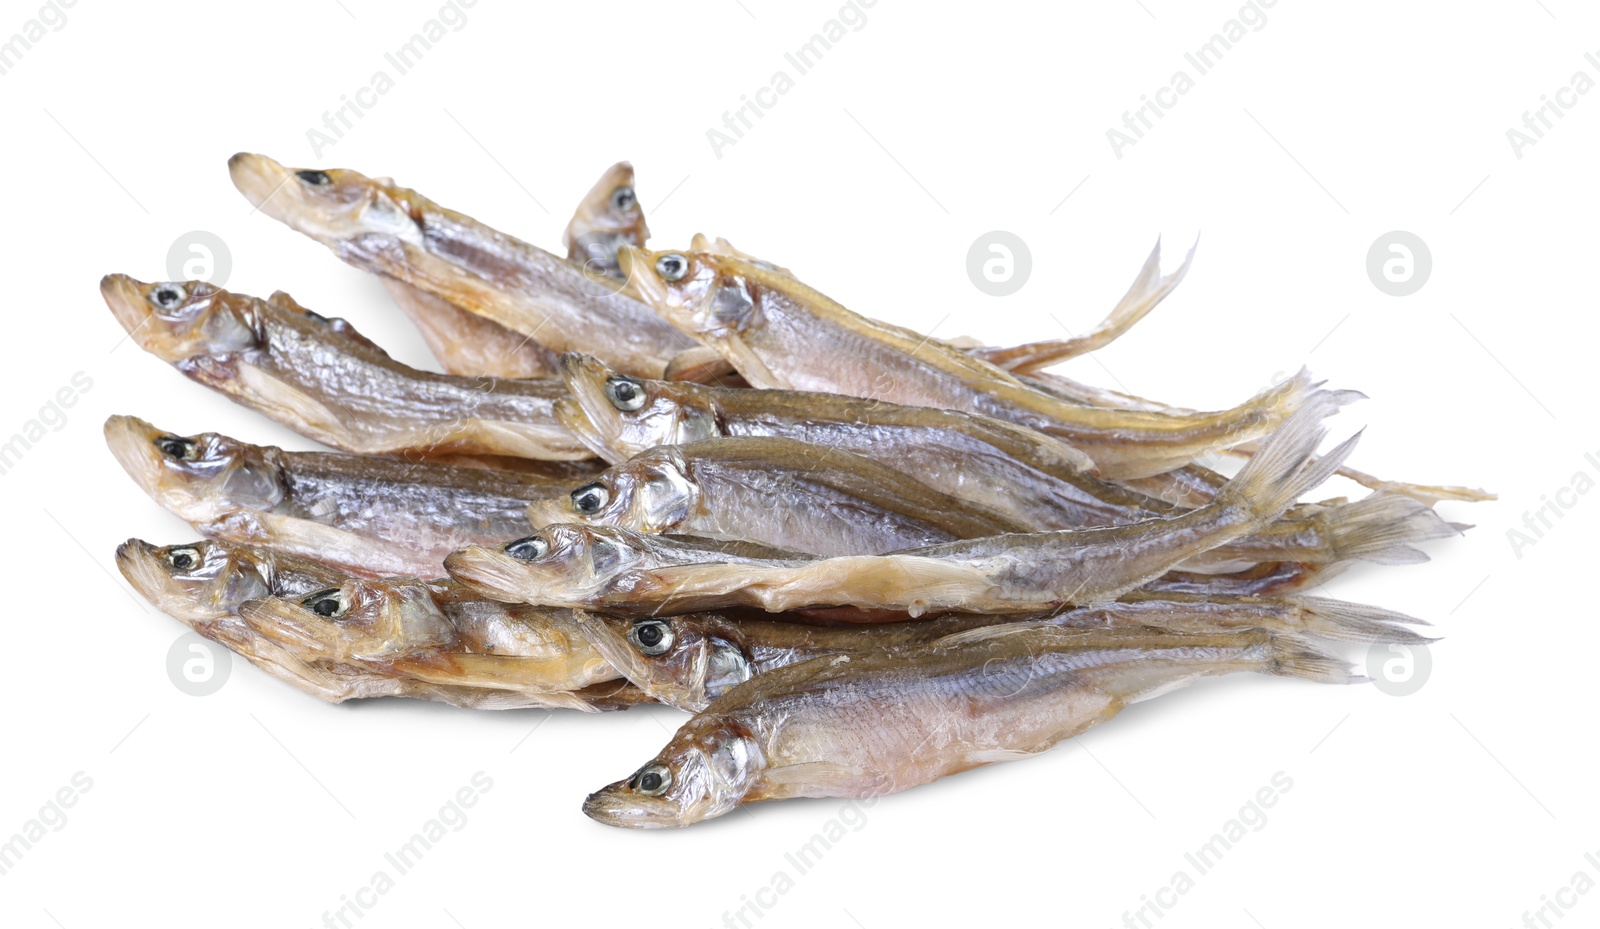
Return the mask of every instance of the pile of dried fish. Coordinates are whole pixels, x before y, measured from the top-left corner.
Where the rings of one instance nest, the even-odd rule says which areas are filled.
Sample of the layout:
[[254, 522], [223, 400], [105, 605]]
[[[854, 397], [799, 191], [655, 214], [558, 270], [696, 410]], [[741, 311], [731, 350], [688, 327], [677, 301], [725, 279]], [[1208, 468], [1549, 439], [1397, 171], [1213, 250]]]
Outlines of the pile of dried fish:
[[[1003, 348], [945, 342], [848, 311], [780, 267], [699, 235], [686, 250], [645, 251], [646, 222], [626, 163], [606, 171], [566, 227], [564, 258], [494, 230], [393, 183], [344, 170], [293, 170], [257, 154], [230, 160], [233, 182], [255, 207], [380, 278], [430, 346], [444, 374], [404, 366], [342, 320], [311, 311], [280, 291], [262, 300], [197, 281], [148, 283], [113, 274], [101, 286], [113, 314], [137, 343], [181, 373], [336, 451], [290, 452], [211, 433], [180, 436], [130, 416], [113, 416], [104, 429], [112, 453], [143, 490], [207, 539], [163, 548], [132, 538], [116, 552], [121, 573], [157, 607], [278, 678], [327, 701], [400, 695], [478, 708], [612, 709], [659, 701], [695, 714], [649, 763], [589, 797], [584, 811], [601, 822], [638, 828], [689, 824], [761, 799], [873, 796], [1043, 751], [1136, 703], [1208, 676], [1249, 671], [1339, 684], [1359, 679], [1328, 643], [1419, 643], [1418, 620], [1383, 609], [1295, 592], [1357, 560], [1396, 565], [1426, 558], [1414, 545], [1460, 531], [1434, 512], [1438, 501], [1486, 499], [1481, 491], [1384, 481], [1345, 467], [1355, 438], [1322, 452], [1326, 418], [1360, 395], [1326, 389], [1303, 372], [1225, 411], [1201, 412], [1089, 386], [1045, 369], [1110, 343], [1171, 292], [1189, 266], [1161, 276], [1158, 247], [1106, 321], [1086, 337]], [[1364, 498], [1300, 501], [1335, 474], [1369, 488]], [[1209, 452], [1242, 462], [1231, 478], [1198, 463]]]

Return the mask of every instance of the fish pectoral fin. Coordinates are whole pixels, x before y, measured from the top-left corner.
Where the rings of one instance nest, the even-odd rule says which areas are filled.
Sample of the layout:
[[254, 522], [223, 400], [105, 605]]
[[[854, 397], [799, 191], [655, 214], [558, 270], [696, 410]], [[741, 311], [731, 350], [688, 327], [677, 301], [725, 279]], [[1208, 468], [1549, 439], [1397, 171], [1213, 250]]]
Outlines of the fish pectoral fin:
[[734, 366], [715, 346], [699, 346], [681, 351], [672, 357], [666, 367], [664, 377], [668, 380], [676, 380], [713, 385], [720, 379], [736, 373]]
[[868, 772], [861, 768], [832, 762], [817, 761], [786, 765], [768, 769], [763, 774], [763, 780], [767, 786], [767, 792], [782, 796], [854, 796], [864, 780], [868, 779]]
[[1020, 760], [1041, 753], [1037, 751], [1033, 751], [1002, 749], [993, 749], [971, 752], [966, 755], [966, 760], [975, 766]]

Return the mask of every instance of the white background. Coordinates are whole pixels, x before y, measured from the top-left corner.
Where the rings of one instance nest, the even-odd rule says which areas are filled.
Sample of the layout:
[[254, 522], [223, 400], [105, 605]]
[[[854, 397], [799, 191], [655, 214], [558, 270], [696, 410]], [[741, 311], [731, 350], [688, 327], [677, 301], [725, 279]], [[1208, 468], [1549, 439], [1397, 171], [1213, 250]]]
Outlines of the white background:
[[[1600, 93], [1585, 96], [1519, 160], [1505, 133], [1581, 70], [1600, 40], [1595, 12], [1572, 0], [1515, 0], [1492, 5], [1279, 2], [1139, 143], [1115, 158], [1105, 134], [1240, 9], [1233, 1], [938, 5], [882, 0], [735, 145], [715, 156], [705, 134], [840, 9], [835, 1], [527, 5], [483, 0], [338, 142], [315, 157], [306, 136], [440, 8], [435, 0], [145, 4], [82, 0], [0, 80], [5, 139], [6, 353], [0, 436], [21, 428], [79, 370], [94, 382], [67, 417], [4, 476], [7, 647], [0, 836], [9, 836], [81, 770], [94, 786], [0, 882], [5, 926], [317, 926], [479, 770], [494, 780], [462, 830], [450, 834], [361, 918], [362, 927], [717, 926], [744, 904], [751, 925], [1121, 924], [1280, 771], [1294, 781], [1260, 827], [1164, 911], [1162, 926], [1513, 926], [1576, 879], [1600, 845], [1592, 760], [1593, 545], [1600, 495], [1582, 496], [1543, 539], [1514, 553], [1506, 531], [1595, 464], [1593, 214]], [[1082, 331], [1120, 295], [1159, 234], [1170, 265], [1203, 232], [1194, 272], [1174, 296], [1124, 340], [1065, 373], [1193, 407], [1229, 406], [1300, 365], [1372, 398], [1336, 417], [1339, 434], [1368, 426], [1354, 464], [1385, 476], [1490, 487], [1501, 501], [1441, 508], [1477, 529], [1433, 546], [1427, 566], [1353, 569], [1326, 592], [1405, 610], [1439, 625], [1430, 679], [1412, 697], [1254, 677], [1215, 682], [1144, 706], [1037, 760], [976, 771], [881, 801], [804, 876], [784, 858], [841, 813], [841, 801], [769, 803], [690, 830], [649, 834], [605, 828], [581, 816], [581, 798], [649, 759], [681, 717], [668, 709], [603, 715], [473, 712], [403, 701], [328, 707], [237, 661], [219, 694], [187, 697], [167, 679], [166, 654], [182, 627], [138, 602], [111, 566], [113, 546], [131, 534], [169, 544], [194, 534], [137, 491], [102, 446], [100, 422], [130, 412], [182, 434], [210, 429], [302, 449], [304, 440], [202, 389], [126, 342], [95, 290], [104, 272], [162, 278], [170, 243], [194, 228], [219, 234], [232, 250], [231, 288], [262, 295], [280, 287], [423, 365], [424, 347], [374, 281], [250, 208], [229, 184], [224, 161], [236, 150], [257, 150], [298, 166], [347, 166], [399, 182], [551, 249], [579, 196], [613, 160], [632, 159], [658, 248], [706, 231], [784, 264], [852, 308], [910, 326], [999, 343]], [[966, 279], [966, 248], [990, 229], [1014, 231], [1032, 247], [1034, 276], [1014, 297], [986, 298]], [[1382, 295], [1365, 274], [1367, 247], [1393, 228], [1418, 233], [1432, 249], [1432, 278], [1412, 297]], [[1569, 926], [1600, 921], [1600, 894], [1563, 894]], [[0, 38], [35, 14], [38, 0], [4, 2]], [[766, 892], [780, 870], [795, 881], [782, 896]]]

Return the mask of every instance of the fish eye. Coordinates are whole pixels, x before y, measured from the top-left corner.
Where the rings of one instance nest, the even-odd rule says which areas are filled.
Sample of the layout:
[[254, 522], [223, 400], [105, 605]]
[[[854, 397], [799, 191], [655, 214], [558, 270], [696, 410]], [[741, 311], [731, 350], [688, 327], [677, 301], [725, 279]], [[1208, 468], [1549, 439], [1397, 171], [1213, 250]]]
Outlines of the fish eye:
[[519, 560], [526, 562], [536, 561], [544, 557], [549, 551], [549, 543], [542, 537], [535, 535], [514, 540], [505, 544], [502, 550], [507, 554]]
[[294, 172], [301, 181], [313, 186], [324, 186], [331, 183], [331, 178], [325, 172], [318, 170], [303, 170]]
[[612, 205], [617, 211], [628, 212], [634, 209], [638, 203], [633, 187], [624, 185], [612, 191], [611, 200]]
[[674, 634], [671, 627], [667, 622], [656, 619], [638, 621], [630, 628], [627, 637], [639, 652], [647, 656], [659, 656], [670, 650], [674, 641]]
[[613, 375], [607, 379], [604, 390], [608, 399], [616, 409], [626, 412], [637, 411], [643, 407], [646, 398], [643, 384], [638, 380], [622, 375]]
[[349, 602], [340, 588], [330, 588], [309, 595], [302, 599], [302, 604], [316, 614], [324, 618], [335, 619], [341, 617], [349, 611]]
[[181, 304], [186, 295], [185, 290], [180, 284], [161, 284], [148, 295], [148, 300], [161, 309], [168, 310], [174, 309]]
[[182, 547], [169, 550], [165, 558], [166, 562], [171, 569], [178, 571], [188, 571], [198, 566], [202, 560], [198, 549], [191, 547]]
[[661, 763], [651, 763], [640, 769], [628, 782], [630, 788], [639, 793], [649, 796], [660, 796], [670, 788], [672, 781], [671, 769]]
[[660, 277], [669, 282], [676, 282], [681, 280], [687, 275], [689, 268], [689, 261], [684, 255], [677, 253], [666, 253], [657, 259], [654, 266], [657, 273]]
[[582, 515], [594, 515], [604, 508], [610, 500], [610, 492], [602, 483], [594, 482], [583, 486], [572, 492], [570, 498], [573, 508]]
[[173, 436], [162, 436], [154, 440], [154, 444], [162, 454], [175, 460], [191, 461], [198, 457], [198, 444], [189, 439]]

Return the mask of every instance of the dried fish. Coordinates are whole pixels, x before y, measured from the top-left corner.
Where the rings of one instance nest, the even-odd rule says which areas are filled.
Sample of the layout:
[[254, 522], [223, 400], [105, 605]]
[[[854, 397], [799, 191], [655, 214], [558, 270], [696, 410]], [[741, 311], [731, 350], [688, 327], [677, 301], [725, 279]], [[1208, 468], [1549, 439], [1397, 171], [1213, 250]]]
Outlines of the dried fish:
[[1022, 530], [1026, 526], [1000, 514], [940, 492], [892, 468], [853, 453], [790, 439], [758, 437], [719, 439], [653, 448], [583, 483], [565, 497], [553, 497], [529, 505], [528, 519], [536, 528], [563, 522], [616, 526], [647, 533], [683, 533], [716, 539], [747, 540], [789, 550], [826, 555], [887, 552], [956, 539], [969, 539]]
[[[1217, 413], [1176, 415], [1111, 409], [1072, 403], [1029, 386], [1008, 373], [930, 337], [862, 317], [790, 277], [743, 260], [704, 252], [649, 252], [624, 247], [619, 257], [633, 290], [674, 325], [719, 349], [751, 386], [836, 393], [919, 406], [959, 410], [1007, 420], [1063, 438], [1092, 458], [1103, 477], [1147, 477], [1185, 464], [1207, 451], [1234, 445], [1268, 433], [1312, 397], [1323, 397], [1304, 372], [1234, 409]], [[1355, 398], [1354, 393], [1331, 394], [1339, 402]]]
[[408, 578], [356, 579], [329, 565], [267, 550], [209, 540], [162, 547], [132, 538], [117, 549], [117, 565], [132, 586], [158, 608], [294, 686], [330, 702], [380, 696], [409, 696], [480, 708], [557, 706], [587, 709], [627, 706], [647, 699], [634, 688], [618, 686], [618, 674], [585, 639], [572, 612], [490, 601], [451, 581], [424, 582]]
[[110, 275], [101, 282], [102, 296], [123, 326], [140, 345], [189, 377], [318, 441], [347, 451], [366, 453], [412, 452], [420, 455], [471, 454], [505, 455], [548, 460], [582, 460], [590, 454], [555, 420], [552, 405], [565, 391], [560, 381], [451, 376], [420, 371], [397, 362], [343, 321], [305, 310], [281, 292], [266, 300], [232, 293], [202, 282], [142, 283], [123, 275]]
[[923, 647], [877, 655], [821, 657], [769, 671], [729, 689], [683, 726], [663, 750], [634, 774], [589, 796], [583, 812], [605, 824], [637, 828], [684, 826], [724, 814], [744, 803], [800, 797], [875, 797], [904, 790], [982, 765], [1028, 758], [1115, 716], [1125, 706], [1173, 691], [1206, 676], [1253, 672], [1338, 684], [1358, 680], [1341, 660], [1291, 636], [1255, 631], [1203, 635], [1067, 630], [1046, 623], [991, 626], [959, 633]]
[[606, 171], [581, 201], [563, 235], [568, 259], [591, 272], [622, 280], [622, 276], [617, 260], [618, 249], [624, 244], [642, 248], [649, 235], [644, 213], [637, 197], [633, 167], [627, 162], [619, 162]]
[[918, 614], [944, 610], [1002, 613], [1030, 612], [1068, 603], [1082, 605], [1106, 601], [1159, 578], [1168, 571], [1223, 544], [1258, 533], [1301, 494], [1323, 482], [1354, 447], [1354, 437], [1322, 457], [1314, 453], [1326, 430], [1320, 424], [1327, 407], [1314, 405], [1297, 413], [1210, 505], [1176, 516], [1105, 528], [1005, 535], [940, 544], [882, 555], [830, 557], [800, 564], [715, 563], [605, 572], [562, 578], [539, 566], [539, 552], [526, 559], [484, 549], [470, 549], [445, 560], [452, 575], [471, 583], [489, 584], [516, 578], [517, 593], [539, 602], [566, 603], [568, 594], [579, 593], [591, 603], [668, 612], [748, 606], [773, 611], [838, 605]]
[[584, 469], [566, 463], [546, 463], [546, 474], [463, 467], [385, 457], [316, 452], [288, 452], [274, 446], [251, 445], [217, 433], [177, 436], [131, 416], [112, 416], [104, 426], [107, 443], [122, 466], [147, 494], [210, 538], [266, 547], [335, 565], [368, 578], [392, 575], [439, 576], [445, 554], [472, 543], [492, 544], [527, 533], [526, 508], [530, 501], [562, 491]]
[[[887, 654], [895, 650], [924, 646], [955, 633], [998, 623], [996, 617], [979, 614], [952, 614], [924, 621], [851, 626], [825, 626], [704, 613], [628, 618], [585, 613], [580, 627], [610, 664], [651, 697], [695, 713], [737, 684], [775, 669], [819, 657], [847, 654], [853, 658]], [[1119, 634], [1131, 630], [1212, 634], [1245, 628], [1345, 641], [1419, 644], [1430, 640], [1407, 628], [1423, 621], [1380, 608], [1325, 598], [1200, 597], [1166, 596], [1136, 592], [1115, 603], [1067, 610], [1044, 620], [1063, 629], [1086, 629]], [[1077, 640], [1084, 647], [1098, 647], [1092, 634]]]
[[[1176, 515], [1186, 509], [1089, 474], [1082, 454], [1043, 434], [988, 417], [810, 392], [721, 388], [624, 376], [593, 357], [569, 352], [561, 357], [562, 375], [573, 397], [556, 401], [556, 417], [599, 456], [616, 463], [660, 445], [681, 444], [723, 436], [788, 438], [859, 454], [918, 479], [934, 489], [1007, 516], [1026, 531], [1092, 528]], [[1357, 558], [1393, 562], [1421, 557], [1408, 543], [1447, 536], [1457, 531], [1421, 503], [1386, 495], [1353, 504], [1299, 508], [1258, 535], [1223, 547], [1203, 560], [1214, 572], [1264, 561], [1329, 564]], [[1199, 506], [1215, 495], [1210, 487]]]
[[587, 274], [580, 266], [432, 202], [415, 191], [346, 170], [293, 170], [263, 155], [240, 153], [229, 160], [234, 185], [261, 211], [330, 248], [348, 264], [395, 279], [529, 337], [552, 351], [587, 350], [630, 374], [659, 377], [673, 356], [697, 344], [620, 290], [622, 283], [602, 275]]

